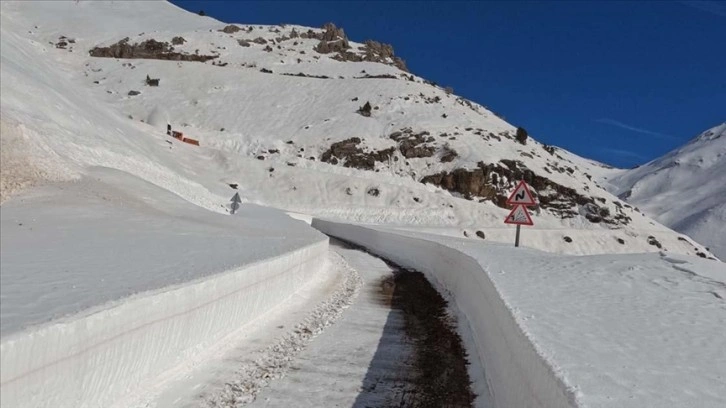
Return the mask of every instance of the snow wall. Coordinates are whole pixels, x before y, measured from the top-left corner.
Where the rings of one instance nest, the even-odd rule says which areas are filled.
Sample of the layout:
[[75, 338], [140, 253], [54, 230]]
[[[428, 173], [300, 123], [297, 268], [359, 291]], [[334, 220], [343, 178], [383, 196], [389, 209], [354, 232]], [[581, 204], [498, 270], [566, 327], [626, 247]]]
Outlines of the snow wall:
[[188, 361], [280, 303], [298, 290], [315, 275], [327, 267], [328, 238], [291, 252], [193, 282], [121, 300], [116, 305], [7, 336], [0, 345], [0, 404], [3, 408], [26, 407], [107, 407], [142, 386], [160, 379], [164, 373]]
[[473, 258], [451, 247], [429, 240], [400, 235], [367, 227], [314, 219], [312, 226], [326, 234], [364, 247], [372, 253], [394, 262], [404, 267], [421, 271], [453, 304], [456, 310], [460, 330], [469, 331], [461, 334], [470, 353], [470, 370], [485, 370], [485, 377], [472, 372], [471, 379], [485, 378], [486, 384], [474, 384], [475, 389], [488, 389], [495, 408], [543, 408], [576, 407], [575, 397], [553, 371], [551, 367], [540, 355], [515, 320], [484, 268]]

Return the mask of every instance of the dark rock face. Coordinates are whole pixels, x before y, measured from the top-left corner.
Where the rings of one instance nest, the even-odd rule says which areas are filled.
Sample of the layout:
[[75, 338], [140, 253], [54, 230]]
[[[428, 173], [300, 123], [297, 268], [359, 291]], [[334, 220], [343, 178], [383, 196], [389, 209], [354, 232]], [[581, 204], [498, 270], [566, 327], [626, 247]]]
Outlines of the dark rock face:
[[128, 96], [135, 96], [140, 94], [140, 92], [138, 91], [132, 90], [128, 92]]
[[[328, 23], [323, 26], [323, 33], [316, 33], [311, 30], [305, 33], [300, 34], [300, 38], [320, 39], [320, 43], [313, 49], [321, 54], [336, 53], [333, 59], [340, 61], [346, 61], [359, 62], [363, 61], [374, 62], [378, 62], [393, 65], [402, 70], [408, 72], [405, 61], [394, 55], [393, 47], [390, 45], [371, 40], [365, 41], [364, 45], [358, 49], [363, 53], [351, 52], [349, 41], [343, 29], [336, 27], [333, 23]], [[291, 32], [291, 38], [296, 38], [294, 37]]]
[[217, 58], [217, 56], [190, 54], [175, 52], [173, 46], [166, 42], [160, 42], [153, 39], [150, 39], [140, 43], [129, 44], [129, 38], [127, 37], [112, 45], [107, 47], [95, 47], [89, 51], [90, 56], [94, 57], [98, 57], [128, 59], [152, 59], [163, 60], [186, 61], [196, 61], [203, 62]]
[[483, 231], [477, 230], [476, 232], [476, 236], [482, 239], [485, 239], [485, 235]]
[[392, 133], [389, 137], [399, 143], [398, 144], [399, 150], [405, 158], [421, 158], [433, 156], [437, 147], [427, 144], [434, 141], [430, 136], [428, 131], [423, 131], [415, 135], [409, 127], [400, 131]]
[[242, 39], [238, 39], [237, 41], [239, 45], [245, 47], [249, 47], [251, 46], [250, 42]]
[[441, 157], [440, 161], [445, 163], [446, 162], [451, 162], [457, 158], [458, 157], [458, 153], [454, 150], [447, 146], [446, 145], [443, 149], [443, 154]]
[[324, 54], [344, 51], [350, 48], [348, 39], [343, 29], [337, 27], [332, 23], [328, 23], [323, 26], [324, 32], [319, 36], [320, 42], [314, 49], [318, 52]]
[[371, 115], [372, 107], [370, 103], [366, 101], [366, 104], [365, 104], [358, 109], [357, 112], [358, 113], [365, 117], [370, 117]]
[[320, 160], [324, 162], [336, 165], [341, 161], [345, 167], [355, 168], [365, 170], [374, 170], [376, 162], [381, 162], [388, 161], [394, 152], [394, 148], [384, 149], [385, 150], [367, 152], [358, 146], [361, 142], [361, 138], [354, 137], [343, 141], [332, 144], [330, 148], [322, 154]]
[[228, 25], [223, 28], [224, 29], [218, 30], [220, 31], [229, 34], [235, 33], [241, 31], [241, 28], [237, 27], [239, 26], [232, 25]]
[[608, 209], [597, 205], [594, 198], [585, 196], [571, 188], [563, 186], [536, 174], [524, 166], [523, 162], [503, 159], [498, 164], [487, 164], [480, 162], [477, 169], [455, 169], [449, 172], [443, 172], [423, 177], [420, 181], [424, 183], [431, 183], [449, 191], [458, 193], [469, 199], [476, 197], [491, 201], [496, 205], [502, 208], [509, 208], [506, 204], [507, 193], [513, 188], [518, 180], [524, 180], [534, 189], [533, 193], [540, 192], [537, 197], [539, 204], [534, 207], [544, 209], [562, 218], [573, 218], [580, 213], [592, 223], [623, 224], [628, 224], [632, 220], [618, 207], [617, 215], [611, 215]]
[[655, 246], [660, 249], [662, 248], [662, 244], [653, 236], [649, 236], [648, 239], [648, 244]]
[[184, 37], [178, 36], [172, 38], [171, 43], [173, 45], [181, 45], [187, 41], [183, 38]]

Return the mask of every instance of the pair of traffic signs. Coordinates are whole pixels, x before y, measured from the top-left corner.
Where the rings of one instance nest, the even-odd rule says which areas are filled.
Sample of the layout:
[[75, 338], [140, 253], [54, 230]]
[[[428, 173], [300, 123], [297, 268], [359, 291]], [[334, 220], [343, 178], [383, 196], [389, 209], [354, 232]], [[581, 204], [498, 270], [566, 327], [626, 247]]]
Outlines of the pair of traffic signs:
[[514, 207], [504, 221], [506, 224], [525, 225], [534, 225], [530, 215], [525, 207], [528, 206], [537, 205], [524, 180], [521, 180], [506, 202], [507, 205], [513, 205]]
[[530, 215], [525, 206], [536, 205], [536, 203], [524, 180], [521, 180], [507, 200], [506, 203], [514, 206], [509, 214], [504, 221], [507, 224], [512, 224], [516, 225], [515, 247], [519, 246], [520, 229], [521, 225], [534, 225]]

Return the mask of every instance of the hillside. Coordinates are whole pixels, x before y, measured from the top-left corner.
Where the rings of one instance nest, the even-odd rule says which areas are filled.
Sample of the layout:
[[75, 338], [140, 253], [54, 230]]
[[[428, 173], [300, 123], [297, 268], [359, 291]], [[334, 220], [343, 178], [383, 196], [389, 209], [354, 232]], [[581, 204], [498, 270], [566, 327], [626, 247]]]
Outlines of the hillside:
[[[479, 230], [490, 240], [511, 242], [512, 230], [501, 223], [508, 211], [503, 201], [517, 180], [524, 178], [536, 192], [535, 227], [524, 231], [524, 245], [572, 254], [666, 251], [711, 257], [703, 247], [657, 223], [600, 187], [594, 178], [569, 152], [539, 143], [523, 133], [485, 108], [410, 72], [389, 46], [375, 41], [354, 42], [332, 24], [319, 29], [297, 26], [230, 25], [184, 11], [166, 2], [3, 2], [2, 7], [2, 201], [8, 200], [28, 186], [48, 181], [80, 179], [95, 165], [120, 170], [162, 187], [203, 208], [223, 213], [236, 188], [244, 200], [301, 213], [360, 222], [413, 226], [451, 235], [474, 237]], [[165, 136], [167, 121], [186, 136], [200, 141], [199, 148]], [[145, 79], [158, 79], [158, 86], [149, 86]]]
[[683, 146], [676, 149], [661, 157], [642, 166], [616, 174], [608, 180], [614, 194], [643, 210], [647, 214], [665, 225], [685, 234], [710, 247], [711, 251], [721, 258], [726, 258], [726, 234], [722, 231], [726, 224], [726, 183], [723, 178], [726, 173], [726, 122], [705, 131]]

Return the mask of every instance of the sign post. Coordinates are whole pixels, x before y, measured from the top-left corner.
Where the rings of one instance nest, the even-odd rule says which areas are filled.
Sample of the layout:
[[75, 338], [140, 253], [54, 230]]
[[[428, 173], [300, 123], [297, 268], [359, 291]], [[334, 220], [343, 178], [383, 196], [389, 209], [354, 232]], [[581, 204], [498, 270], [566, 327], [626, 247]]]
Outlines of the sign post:
[[235, 193], [231, 200], [231, 214], [233, 215], [239, 207], [241, 202], [241, 197], [240, 199], [239, 193]]
[[525, 206], [532, 205], [536, 205], [536, 203], [524, 180], [521, 180], [509, 197], [506, 203], [514, 206], [508, 216], [505, 218], [504, 223], [516, 225], [515, 247], [519, 247], [520, 235], [520, 229], [521, 225], [534, 225], [530, 215]]

